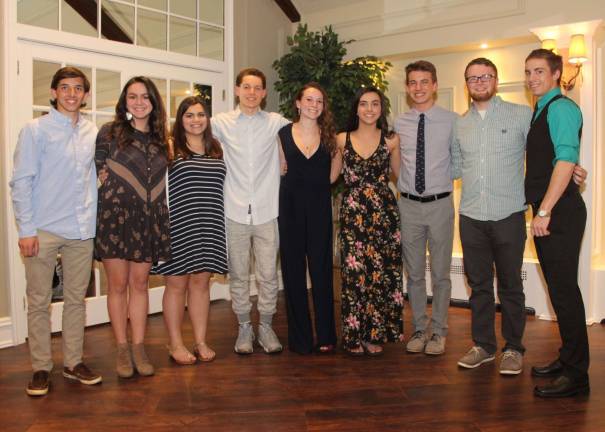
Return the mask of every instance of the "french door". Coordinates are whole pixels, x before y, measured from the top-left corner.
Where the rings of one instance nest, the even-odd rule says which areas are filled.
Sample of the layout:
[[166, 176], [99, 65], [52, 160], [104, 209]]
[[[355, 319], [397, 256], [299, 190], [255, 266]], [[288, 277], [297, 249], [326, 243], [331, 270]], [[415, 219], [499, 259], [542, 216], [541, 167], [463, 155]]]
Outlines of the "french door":
[[[81, 113], [99, 126], [112, 120], [116, 103], [124, 83], [133, 76], [144, 75], [152, 78], [161, 93], [171, 124], [181, 100], [190, 95], [200, 93], [207, 98], [213, 112], [219, 112], [228, 109], [228, 104], [225, 100], [225, 80], [223, 74], [192, 68], [161, 64], [161, 53], [158, 54], [158, 61], [147, 61], [27, 41], [18, 41], [18, 102], [14, 100], [11, 127], [15, 128], [16, 137], [20, 128], [30, 119], [47, 114], [50, 108], [50, 85], [53, 74], [62, 66], [77, 66], [87, 75], [91, 83], [91, 92], [86, 106]], [[108, 322], [106, 303], [107, 288], [105, 275], [101, 263], [95, 263], [92, 268], [86, 303], [86, 326]], [[62, 271], [60, 257], [58, 255], [56, 272], [53, 283], [53, 295], [51, 319], [53, 332], [61, 331], [62, 299]], [[161, 312], [161, 300], [163, 292], [163, 278], [153, 276], [150, 280], [150, 313]], [[17, 265], [15, 270], [17, 294], [24, 297], [24, 310], [19, 312], [20, 317], [15, 317], [21, 324], [26, 323], [25, 281], [23, 265]], [[18, 248], [12, 249], [13, 262], [20, 263]], [[17, 239], [16, 229], [13, 225], [12, 238]], [[17, 143], [11, 143], [11, 154]], [[26, 332], [26, 326], [20, 325], [21, 329]]]

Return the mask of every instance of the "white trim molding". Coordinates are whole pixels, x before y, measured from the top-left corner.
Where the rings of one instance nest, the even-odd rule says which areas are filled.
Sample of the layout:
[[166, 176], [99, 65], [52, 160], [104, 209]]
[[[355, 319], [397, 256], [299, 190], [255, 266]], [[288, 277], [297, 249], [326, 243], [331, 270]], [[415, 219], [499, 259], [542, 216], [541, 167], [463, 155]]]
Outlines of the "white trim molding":
[[12, 322], [11, 317], [2, 317], [0, 320], [0, 349], [3, 348], [14, 346]]

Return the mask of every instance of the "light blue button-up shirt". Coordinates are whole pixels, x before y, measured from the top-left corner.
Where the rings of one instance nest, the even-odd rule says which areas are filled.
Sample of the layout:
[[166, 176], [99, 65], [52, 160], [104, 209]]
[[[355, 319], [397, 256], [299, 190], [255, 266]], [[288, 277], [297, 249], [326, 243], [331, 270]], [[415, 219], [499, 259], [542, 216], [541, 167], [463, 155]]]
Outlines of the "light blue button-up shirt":
[[97, 199], [96, 172], [94, 161], [95, 144], [97, 129], [94, 124], [80, 116], [77, 123], [74, 127], [70, 118], [52, 108], [49, 114], [30, 121], [21, 131], [15, 152], [13, 174], [10, 183], [12, 200], [20, 238], [36, 236], [39, 229], [69, 239], [88, 239], [95, 237]]

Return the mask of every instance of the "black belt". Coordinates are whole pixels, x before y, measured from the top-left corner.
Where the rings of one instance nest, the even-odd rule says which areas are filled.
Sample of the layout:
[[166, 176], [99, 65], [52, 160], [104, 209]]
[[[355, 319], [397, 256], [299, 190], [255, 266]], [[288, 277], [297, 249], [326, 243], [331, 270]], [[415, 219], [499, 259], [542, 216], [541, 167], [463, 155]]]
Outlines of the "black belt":
[[423, 203], [435, 201], [449, 196], [452, 192], [445, 192], [437, 194], [425, 196], [419, 197], [421, 196], [417, 196], [402, 192], [401, 196], [405, 198]]

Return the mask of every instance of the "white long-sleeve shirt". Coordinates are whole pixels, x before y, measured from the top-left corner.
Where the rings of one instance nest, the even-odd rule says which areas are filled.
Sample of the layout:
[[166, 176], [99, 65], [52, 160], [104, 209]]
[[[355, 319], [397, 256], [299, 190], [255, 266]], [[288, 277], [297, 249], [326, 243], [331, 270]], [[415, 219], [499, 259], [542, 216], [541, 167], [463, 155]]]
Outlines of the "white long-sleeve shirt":
[[251, 116], [246, 115], [238, 108], [232, 111], [216, 114], [211, 120], [214, 135], [222, 144], [227, 171], [224, 190], [225, 200], [225, 214], [227, 218], [242, 224], [260, 225], [278, 217], [278, 200], [280, 176], [279, 167], [279, 157], [277, 135], [280, 128], [290, 122], [279, 114], [260, 110]]

